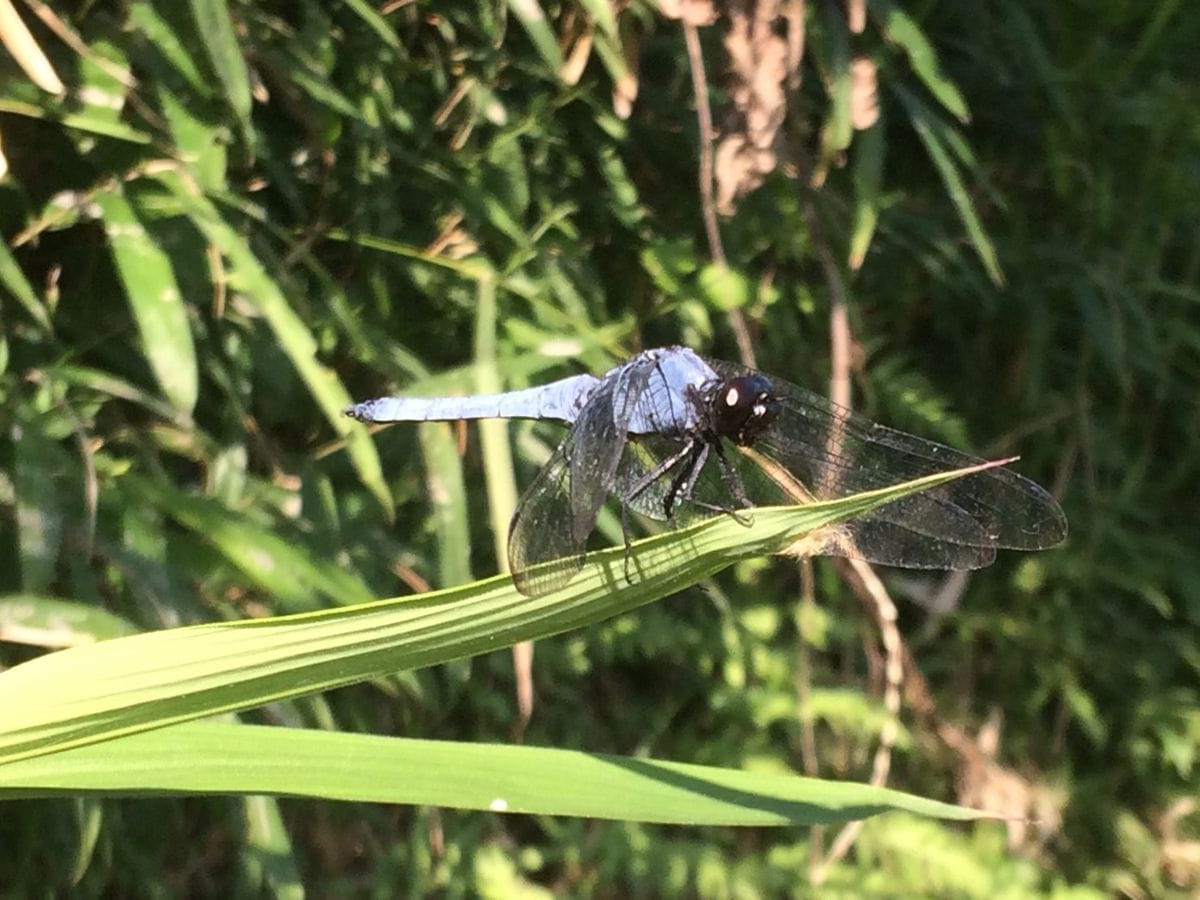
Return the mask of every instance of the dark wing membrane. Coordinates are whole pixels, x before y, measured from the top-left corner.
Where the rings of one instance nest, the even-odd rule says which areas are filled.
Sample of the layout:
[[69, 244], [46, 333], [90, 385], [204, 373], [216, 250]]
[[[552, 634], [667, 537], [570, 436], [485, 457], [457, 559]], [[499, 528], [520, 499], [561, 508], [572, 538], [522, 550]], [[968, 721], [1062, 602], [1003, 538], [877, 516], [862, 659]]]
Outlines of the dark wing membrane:
[[581, 568], [585, 557], [586, 535], [582, 541], [575, 540], [572, 519], [570, 492], [571, 487], [569, 457], [572, 451], [574, 434], [569, 432], [521, 498], [509, 529], [508, 544], [509, 565], [517, 588], [526, 596], [536, 596], [550, 592], [566, 584]]
[[571, 531], [574, 542], [584, 545], [595, 526], [599, 511], [614, 487], [618, 468], [628, 440], [628, 427], [631, 416], [644, 391], [654, 365], [653, 359], [636, 359], [607, 375], [589, 398], [564, 444], [570, 471], [570, 489]]
[[566, 584], [582, 567], [588, 539], [595, 526], [599, 511], [614, 487], [617, 472], [628, 437], [627, 428], [632, 412], [644, 389], [653, 365], [652, 360], [623, 366], [604, 379], [588, 399], [571, 429], [522, 497], [509, 531], [508, 553], [515, 584], [522, 593], [531, 596], [547, 593]]
[[[898, 501], [841, 526], [842, 539], [826, 551], [884, 564], [920, 568], [968, 569], [990, 564], [996, 547], [1032, 550], [1054, 546], [1066, 536], [1066, 520], [1057, 503], [1040, 486], [1008, 469], [998, 467]], [[831, 499], [886, 486], [941, 471], [978, 464], [981, 460], [940, 444], [875, 424], [799, 387], [771, 377], [783, 409], [752, 447], [769, 461], [783, 468], [818, 499]], [[721, 377], [740, 375], [746, 371], [730, 364], [708, 360]]]

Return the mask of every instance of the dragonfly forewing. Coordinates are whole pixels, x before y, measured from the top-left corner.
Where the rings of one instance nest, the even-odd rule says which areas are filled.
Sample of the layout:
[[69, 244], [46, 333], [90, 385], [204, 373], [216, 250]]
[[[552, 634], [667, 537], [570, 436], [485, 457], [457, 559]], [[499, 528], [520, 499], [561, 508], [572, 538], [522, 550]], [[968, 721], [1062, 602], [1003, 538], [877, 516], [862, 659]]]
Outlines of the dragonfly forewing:
[[[974, 569], [993, 562], [996, 548], [1039, 549], [1057, 544], [1065, 536], [1066, 522], [1058, 505], [1040, 486], [1008, 469], [996, 468], [896, 501], [837, 527], [823, 552], [865, 559], [876, 563], [914, 568]], [[978, 464], [981, 460], [934, 442], [881, 426], [783, 380], [770, 377], [783, 409], [754, 445], [753, 452], [761, 455], [768, 475], [775, 465], [816, 500], [834, 499], [895, 484], [937, 472]], [[724, 378], [744, 372], [734, 365], [709, 361]]]
[[529, 595], [542, 594], [565, 584], [582, 567], [588, 539], [594, 529], [599, 512], [614, 487], [616, 474], [628, 440], [629, 421], [644, 390], [651, 366], [640, 359], [609, 374], [589, 396], [572, 428], [521, 499], [510, 529], [508, 548], [510, 566], [518, 589]]
[[568, 453], [570, 469], [570, 499], [574, 538], [583, 544], [594, 528], [599, 511], [614, 488], [617, 470], [629, 439], [629, 424], [642, 398], [654, 363], [644, 358], [638, 358], [608, 375], [589, 399], [572, 430], [573, 441]]

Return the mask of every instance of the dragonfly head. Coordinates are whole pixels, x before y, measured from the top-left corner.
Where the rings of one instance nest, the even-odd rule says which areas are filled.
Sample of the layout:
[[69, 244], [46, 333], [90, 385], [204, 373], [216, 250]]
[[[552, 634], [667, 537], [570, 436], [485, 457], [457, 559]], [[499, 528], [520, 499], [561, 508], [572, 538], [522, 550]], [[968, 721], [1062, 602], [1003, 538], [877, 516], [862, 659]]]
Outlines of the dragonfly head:
[[719, 383], [712, 397], [711, 404], [712, 430], [719, 436], [730, 438], [738, 445], [749, 446], [766, 427], [770, 425], [781, 409], [781, 403], [775, 395], [771, 381], [763, 375], [754, 374], [731, 378]]

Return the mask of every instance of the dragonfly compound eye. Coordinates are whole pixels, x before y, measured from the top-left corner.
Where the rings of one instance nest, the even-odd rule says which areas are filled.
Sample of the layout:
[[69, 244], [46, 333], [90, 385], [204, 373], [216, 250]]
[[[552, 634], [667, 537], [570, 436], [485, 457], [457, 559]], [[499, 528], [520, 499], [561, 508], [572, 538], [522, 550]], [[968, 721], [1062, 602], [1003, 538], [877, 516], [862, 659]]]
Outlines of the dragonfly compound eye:
[[775, 398], [770, 381], [762, 375], [750, 375], [733, 378], [721, 386], [717, 392], [713, 405], [714, 429], [718, 434], [733, 439], [738, 445], [749, 445], [765, 427], [767, 427], [779, 412], [779, 401]]

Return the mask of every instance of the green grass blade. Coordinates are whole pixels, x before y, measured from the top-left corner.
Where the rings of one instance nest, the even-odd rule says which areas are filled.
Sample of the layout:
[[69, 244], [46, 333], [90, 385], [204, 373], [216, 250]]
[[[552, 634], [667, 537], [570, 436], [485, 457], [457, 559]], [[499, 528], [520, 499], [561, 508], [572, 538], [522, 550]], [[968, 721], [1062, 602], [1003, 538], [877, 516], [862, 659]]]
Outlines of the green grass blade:
[[253, 147], [254, 135], [251, 119], [252, 100], [249, 75], [229, 12], [226, 0], [189, 0], [196, 27], [196, 32], [212, 65], [225, 97], [238, 122], [239, 128], [248, 147]]
[[816, 184], [822, 182], [837, 157], [850, 146], [854, 133], [851, 114], [852, 86], [850, 41], [842, 14], [835, 7], [827, 5], [821, 8], [825, 11], [825, 55], [822, 73], [829, 100], [828, 108], [820, 134], [820, 151], [813, 178]]
[[[55, 581], [58, 561], [62, 546], [64, 525], [68, 519], [61, 490], [64, 472], [71, 472], [71, 463], [61, 446], [46, 430], [48, 417], [20, 415], [15, 426], [11, 452], [12, 494], [13, 512], [19, 525], [16, 535], [19, 549], [20, 587], [28, 593], [46, 592]], [[19, 414], [26, 411], [18, 407]]]
[[471, 545], [465, 483], [461, 457], [458, 450], [454, 426], [445, 422], [423, 422], [417, 428], [431, 511], [431, 515], [438, 547], [438, 585], [443, 586], [462, 584], [471, 580]]
[[60, 123], [64, 127], [83, 132], [137, 144], [149, 144], [153, 139], [151, 134], [128, 126], [122, 123], [109, 121], [104, 117], [93, 112], [75, 113], [61, 113], [53, 100], [46, 101], [52, 108], [46, 108], [36, 103], [23, 101], [8, 97], [0, 99], [0, 113], [7, 113], [45, 121]]
[[137, 629], [119, 615], [86, 603], [24, 592], [16, 594], [0, 594], [0, 641], [50, 648], [68, 647], [136, 633]]
[[805, 825], [842, 822], [896, 810], [961, 821], [982, 817], [979, 812], [893, 790], [860, 784], [568, 750], [484, 743], [464, 743], [213, 722], [196, 722], [0, 766], [0, 798], [74, 795], [81, 791], [111, 794], [283, 794], [342, 800], [435, 805], [453, 808], [683, 824], [758, 826]]
[[556, 78], [563, 67], [563, 60], [557, 39], [538, 0], [509, 0], [508, 6], [515, 14], [525, 28], [537, 51]]
[[[478, 425], [495, 554], [500, 570], [507, 572], [507, 531], [518, 501], [515, 471], [507, 421], [498, 419], [480, 421]], [[478, 281], [475, 332], [475, 389], [480, 393], [496, 393], [504, 389], [499, 372], [496, 343], [497, 307], [495, 283], [493, 279], [485, 278]]]
[[190, 417], [182, 413], [159, 396], [111, 373], [90, 367], [63, 363], [56, 366], [52, 371], [54, 379], [65, 384], [82, 388], [109, 397], [125, 400], [138, 405], [166, 421], [183, 428], [190, 428]]
[[160, 510], [213, 546], [251, 581], [293, 608], [312, 609], [318, 606], [322, 595], [345, 604], [370, 600], [369, 590], [361, 580], [328, 560], [314, 557], [310, 550], [268, 530], [266, 526], [234, 511], [213, 498], [188, 494], [135, 475], [126, 475], [120, 483], [134, 501]]
[[0, 762], [45, 754], [176, 723], [342, 686], [404, 670], [458, 659], [599, 622], [699, 582], [741, 558], [783, 552], [801, 536], [924, 489], [979, 470], [976, 466], [826, 503], [757, 509], [749, 526], [723, 516], [636, 542], [630, 562], [632, 584], [625, 579], [625, 548], [617, 547], [592, 554], [577, 577], [561, 590], [534, 599], [518, 593], [507, 576], [432, 593], [276, 618], [209, 624], [136, 635], [46, 655], [1, 673]]
[[459, 259], [426, 251], [420, 247], [373, 235], [353, 234], [342, 229], [332, 228], [323, 234], [324, 239], [342, 241], [366, 248], [377, 250], [452, 271], [470, 279], [477, 280], [493, 275], [493, 271], [486, 259], [476, 256]]
[[998, 286], [1004, 285], [1004, 278], [994, 246], [979, 217], [966, 185], [950, 151], [961, 142], [961, 137], [945, 121], [934, 115], [930, 109], [914, 95], [897, 85], [894, 89], [908, 111], [912, 123], [938, 173], [980, 259], [993, 282]]
[[581, 0], [580, 4], [599, 27], [601, 33], [615, 40], [619, 38], [619, 34], [617, 22], [613, 9], [613, 5], [605, 0]]
[[864, 262], [878, 223], [885, 151], [885, 122], [882, 118], [871, 127], [861, 132], [854, 144], [852, 175], [855, 198], [855, 204], [852, 222], [848, 260], [850, 269], [858, 270]]
[[962, 123], [970, 121], [970, 113], [965, 99], [955, 83], [943, 71], [933, 46], [914, 19], [890, 0], [871, 0], [870, 7], [879, 20], [880, 29], [889, 41], [900, 47], [907, 55], [914, 72], [934, 97]]
[[192, 176], [208, 191], [225, 190], [229, 138], [227, 129], [213, 127], [210, 104], [196, 102], [201, 97], [206, 98], [214, 92], [211, 78], [196, 56], [181, 38], [181, 31], [190, 35], [192, 26], [185, 22], [186, 10], [142, 1], [129, 5], [128, 11], [130, 26], [141, 32], [141, 37], [155, 52], [140, 55], [148, 82], [153, 85], [163, 117], [168, 127], [180, 160], [186, 163]]
[[[244, 798], [243, 813], [246, 824], [246, 844], [240, 852], [240, 862], [248, 884], [263, 884], [269, 888], [270, 896], [286, 900], [303, 900], [305, 894], [297, 860], [279, 803], [275, 798], [257, 795]], [[186, 759], [190, 751], [180, 750], [178, 759]], [[217, 726], [227, 728], [237, 726]]]
[[5, 241], [0, 240], [0, 286], [7, 290], [21, 305], [45, 333], [53, 332], [49, 314], [19, 266]]
[[346, 0], [346, 6], [386, 44], [394, 50], [403, 53], [404, 49], [403, 45], [386, 18], [378, 13], [372, 5], [364, 0]]
[[160, 387], [175, 408], [186, 415], [190, 415], [197, 400], [199, 379], [195, 350], [185, 307], [170, 258], [148, 233], [122, 189], [118, 186], [111, 190], [98, 192], [93, 199], [102, 212], [110, 248], [141, 338], [142, 349]]

